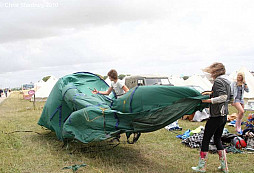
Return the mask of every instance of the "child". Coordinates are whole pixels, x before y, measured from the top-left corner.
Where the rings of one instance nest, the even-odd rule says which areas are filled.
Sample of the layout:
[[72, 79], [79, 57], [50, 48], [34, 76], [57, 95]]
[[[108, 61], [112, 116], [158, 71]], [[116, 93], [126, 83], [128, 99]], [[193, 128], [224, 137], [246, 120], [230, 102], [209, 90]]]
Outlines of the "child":
[[99, 94], [97, 93], [104, 95], [108, 95], [112, 92], [113, 88], [115, 92], [117, 97], [119, 97], [123, 95], [124, 94], [130, 90], [123, 84], [118, 81], [118, 75], [116, 70], [113, 69], [108, 72], [108, 76], [111, 82], [111, 85], [107, 91], [99, 91], [95, 89], [91, 92], [94, 94]]

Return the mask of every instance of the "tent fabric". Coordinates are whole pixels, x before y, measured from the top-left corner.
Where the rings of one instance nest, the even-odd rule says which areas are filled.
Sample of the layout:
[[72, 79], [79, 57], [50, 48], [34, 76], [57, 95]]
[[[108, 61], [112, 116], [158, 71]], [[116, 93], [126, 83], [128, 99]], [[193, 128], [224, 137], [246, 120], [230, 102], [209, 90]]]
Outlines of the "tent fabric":
[[76, 73], [65, 76], [59, 79], [52, 90], [46, 102], [38, 124], [47, 128], [55, 132], [59, 140], [72, 139], [76, 139], [84, 143], [104, 140], [118, 135], [122, 133], [151, 132], [162, 128], [187, 114], [191, 114], [208, 106], [207, 104], [202, 103], [201, 99], [207, 99], [207, 96], [203, 96], [196, 90], [186, 87], [164, 86], [142, 86], [133, 88], [120, 98], [116, 99], [114, 93], [108, 96], [97, 94], [92, 94], [91, 90], [95, 88], [98, 90], [107, 90], [109, 87], [105, 81], [98, 76], [88, 72]]

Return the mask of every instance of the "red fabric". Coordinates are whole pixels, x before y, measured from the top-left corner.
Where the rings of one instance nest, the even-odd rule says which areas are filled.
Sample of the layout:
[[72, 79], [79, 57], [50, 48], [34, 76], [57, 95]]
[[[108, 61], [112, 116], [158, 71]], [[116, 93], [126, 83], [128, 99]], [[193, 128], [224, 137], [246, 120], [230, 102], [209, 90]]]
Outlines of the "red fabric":
[[200, 151], [200, 157], [202, 158], [206, 158], [207, 154], [207, 152], [204, 152]]

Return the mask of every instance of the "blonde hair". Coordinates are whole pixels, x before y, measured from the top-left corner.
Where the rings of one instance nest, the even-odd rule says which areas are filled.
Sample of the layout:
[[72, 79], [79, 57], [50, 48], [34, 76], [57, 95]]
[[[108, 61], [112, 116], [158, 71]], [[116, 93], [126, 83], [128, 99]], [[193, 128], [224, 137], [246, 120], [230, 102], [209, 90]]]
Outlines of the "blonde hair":
[[221, 63], [216, 62], [214, 63], [213, 64], [209, 66], [204, 69], [203, 70], [203, 71], [211, 74], [211, 77], [215, 79], [216, 78], [221, 75], [224, 75], [226, 73], [225, 66]]
[[236, 78], [237, 85], [243, 85], [245, 81], [245, 74], [242, 72], [238, 72], [237, 76], [240, 75], [242, 76], [242, 80], [240, 81], [239, 82]]

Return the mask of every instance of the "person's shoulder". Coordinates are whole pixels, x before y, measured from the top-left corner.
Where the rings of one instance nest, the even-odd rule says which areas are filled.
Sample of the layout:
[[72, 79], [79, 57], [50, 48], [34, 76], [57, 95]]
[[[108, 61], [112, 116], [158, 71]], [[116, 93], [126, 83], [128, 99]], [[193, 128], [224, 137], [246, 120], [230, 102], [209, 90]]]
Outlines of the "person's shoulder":
[[232, 83], [228, 76], [224, 75], [220, 75], [222, 76], [218, 76], [215, 80], [214, 82], [221, 82], [219, 83], [223, 82], [221, 83], [231, 84]]
[[122, 86], [124, 85], [123, 81], [119, 80], [117, 80], [116, 84]]

